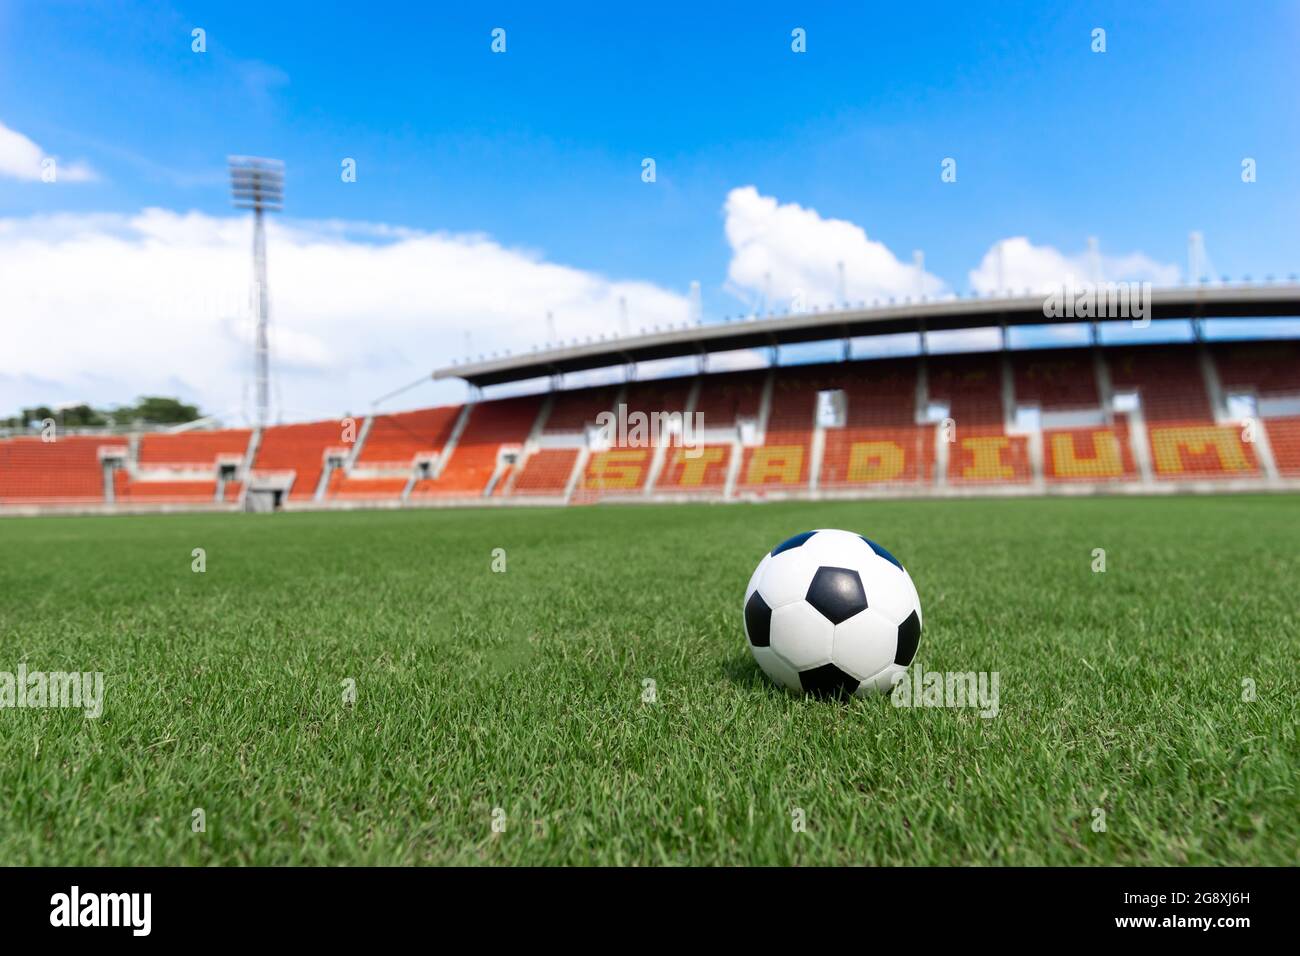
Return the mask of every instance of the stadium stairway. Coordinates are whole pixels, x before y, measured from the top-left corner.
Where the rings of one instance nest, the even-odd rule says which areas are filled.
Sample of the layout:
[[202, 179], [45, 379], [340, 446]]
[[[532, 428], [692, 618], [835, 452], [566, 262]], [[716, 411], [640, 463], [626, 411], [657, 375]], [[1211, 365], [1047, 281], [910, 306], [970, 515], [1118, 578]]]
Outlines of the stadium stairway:
[[243, 474], [249, 460], [249, 448], [254, 436], [252, 429], [216, 429], [203, 431], [177, 430], [132, 436], [127, 455], [117, 463], [113, 478], [113, 501], [124, 503], [181, 503], [202, 502], [218, 504], [225, 500], [227, 484]]
[[350, 454], [340, 462], [327, 459], [327, 471], [318, 494], [319, 499], [383, 500], [402, 501], [421, 477], [437, 478], [437, 465], [452, 447], [465, 416], [464, 406], [445, 406], [404, 412], [372, 414], [365, 419]]
[[941, 403], [946, 409], [945, 420], [939, 424], [939, 438], [946, 446], [941, 468], [936, 475], [937, 483], [955, 486], [966, 484], [1012, 484], [1031, 483], [1034, 479], [1026, 435], [1012, 432], [1008, 419], [1013, 413], [1014, 393], [1009, 403], [1007, 391], [1007, 369], [1000, 355], [983, 353], [931, 355], [926, 359], [928, 399], [932, 403]]
[[628, 383], [619, 394], [613, 408], [608, 410], [614, 417], [613, 447], [591, 448], [582, 469], [581, 481], [573, 487], [573, 494], [583, 501], [592, 501], [607, 497], [644, 497], [649, 494], [663, 467], [663, 462], [669, 447], [681, 447], [686, 428], [694, 428], [685, 418], [698, 391], [697, 380], [688, 376], [667, 379]]
[[482, 498], [494, 477], [498, 477], [503, 455], [518, 455], [537, 418], [542, 402], [540, 396], [530, 395], [471, 403], [465, 407], [463, 424], [458, 423], [459, 433], [454, 432], [445, 454], [439, 461], [437, 473], [415, 481], [407, 495], [408, 501], [451, 500], [462, 498]]
[[1243, 432], [1240, 422], [1228, 422], [1213, 364], [1206, 359], [1205, 346], [1198, 343], [1185, 345], [1139, 346], [1107, 350], [1106, 359], [1110, 380], [1116, 392], [1137, 396], [1153, 478], [1158, 481], [1257, 478], [1263, 475], [1253, 438]]
[[819, 424], [823, 446], [820, 456], [814, 455], [814, 487], [829, 492], [869, 488], [909, 488], [933, 477], [935, 429], [924, 418], [927, 403], [922, 362], [911, 358], [847, 363], [831, 383], [837, 388], [839, 405], [836, 425]]
[[590, 462], [603, 453], [591, 451], [591, 444], [602, 414], [616, 414], [626, 395], [626, 386], [598, 386], [551, 394], [539, 414], [538, 423], [524, 449], [519, 475], [510, 492], [514, 495], [550, 496], [565, 501], [591, 501], [598, 497], [599, 487], [584, 481]]

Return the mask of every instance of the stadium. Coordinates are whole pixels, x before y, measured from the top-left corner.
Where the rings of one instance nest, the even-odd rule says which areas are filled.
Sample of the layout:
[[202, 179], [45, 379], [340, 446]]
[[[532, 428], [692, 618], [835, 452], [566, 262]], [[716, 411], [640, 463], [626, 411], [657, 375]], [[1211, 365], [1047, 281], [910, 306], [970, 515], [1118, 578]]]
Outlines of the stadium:
[[[545, 379], [557, 387], [540, 393], [363, 417], [246, 429], [189, 430], [103, 437], [11, 438], [0, 445], [0, 506], [13, 510], [289, 509], [706, 500], [710, 501], [896, 495], [1048, 494], [1262, 491], [1300, 488], [1300, 353], [1296, 340], [1206, 341], [1201, 333], [1205, 320], [1300, 316], [1300, 286], [1270, 284], [1158, 290], [1153, 296], [1154, 319], [1186, 325], [1192, 343], [1101, 346], [1098, 320], [1088, 328], [1091, 347], [960, 352], [806, 365], [776, 365], [782, 346], [840, 340], [847, 357], [854, 342], [873, 335], [912, 334], [924, 351], [928, 331], [995, 328], [1006, 343], [1012, 328], [1043, 323], [1048, 306], [1040, 295], [849, 309], [702, 325], [442, 368], [433, 376], [463, 378], [481, 397], [483, 388]], [[709, 374], [708, 355], [748, 349], [772, 355], [770, 368]], [[695, 375], [639, 381], [637, 363], [687, 357], [701, 366]], [[624, 430], [613, 438], [598, 424], [621, 409], [623, 416], [672, 423], [653, 439]], [[625, 382], [564, 390], [565, 374], [622, 367]]]
[[[186, 867], [139, 878], [190, 891], [201, 878], [239, 897], [278, 898], [225, 882], [225, 868], [476, 866], [1006, 868], [951, 885], [1005, 922], [1020, 903], [1082, 928], [1053, 879], [996, 882], [1011, 868], [1225, 868], [1159, 875], [1160, 889], [1238, 890], [1218, 873], [1300, 865], [1296, 700], [1300, 699], [1300, 299], [1290, 87], [1269, 70], [1295, 70], [1289, 33], [1235, 11], [1110, 10], [1104, 29], [1084, 14], [1008, 8], [823, 12], [807, 24], [762, 5], [743, 17], [694, 10], [699, 36], [671, 17], [514, 11], [503, 28], [469, 10], [411, 10], [409, 23], [318, 16], [319, 46], [300, 42], [303, 14], [233, 8], [203, 16], [129, 10], [80, 40], [42, 6], [17, 16], [35, 38], [13, 72], [45, 76], [34, 59], [84, 63], [85, 82], [52, 70], [49, 113], [0, 95], [1, 313], [14, 318], [0, 351], [0, 585], [0, 859], [15, 866], [108, 868], [57, 890], [114, 891], [115, 868]], [[937, 890], [907, 882], [893, 919], [924, 915]], [[392, 878], [365, 873], [348, 910], [367, 911]], [[1087, 925], [1141, 911], [1094, 892]], [[1141, 150], [1091, 148], [1141, 127]], [[336, 882], [300, 910], [343, 906]], [[1220, 99], [1185, 96], [1188, 66]]]

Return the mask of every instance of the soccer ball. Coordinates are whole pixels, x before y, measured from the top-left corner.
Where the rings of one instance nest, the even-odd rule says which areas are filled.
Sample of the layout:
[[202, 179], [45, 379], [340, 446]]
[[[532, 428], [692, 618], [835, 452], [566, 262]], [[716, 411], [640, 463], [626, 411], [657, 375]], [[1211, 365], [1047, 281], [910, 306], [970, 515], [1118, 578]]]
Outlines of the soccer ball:
[[745, 632], [754, 658], [770, 679], [790, 690], [822, 696], [866, 695], [889, 692], [915, 656], [922, 625], [919, 597], [909, 575], [894, 555], [865, 537], [848, 531], [826, 529], [801, 533], [782, 542], [761, 560], [746, 589], [744, 607]]

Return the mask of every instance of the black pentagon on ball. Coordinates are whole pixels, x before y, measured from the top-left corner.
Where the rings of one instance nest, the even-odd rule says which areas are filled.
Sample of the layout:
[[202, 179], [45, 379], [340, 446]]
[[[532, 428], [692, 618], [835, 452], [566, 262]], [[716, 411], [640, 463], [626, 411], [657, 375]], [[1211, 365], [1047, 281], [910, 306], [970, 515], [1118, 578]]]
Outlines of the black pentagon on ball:
[[805, 600], [833, 624], [838, 624], [868, 608], [867, 597], [860, 577], [855, 570], [833, 567], [820, 567], [815, 574]]
[[863, 541], [880, 557], [889, 562], [901, 570], [903, 570], [901, 563], [887, 550], [873, 541], [865, 537], [860, 535]]
[[895, 664], [902, 666], [909, 666], [914, 657], [918, 646], [921, 629], [921, 623], [917, 611], [913, 610], [907, 619], [899, 626]]
[[801, 546], [817, 532], [815, 531], [810, 531], [792, 536], [781, 543], [772, 550], [771, 555], [775, 556], [787, 551]]
[[833, 664], [827, 664], [798, 673], [802, 689], [809, 694], [821, 697], [850, 697], [859, 686], [859, 681], [841, 670]]
[[756, 590], [747, 601], [744, 612], [746, 628], [750, 642], [753, 646], [766, 647], [770, 645], [770, 635], [771, 609]]

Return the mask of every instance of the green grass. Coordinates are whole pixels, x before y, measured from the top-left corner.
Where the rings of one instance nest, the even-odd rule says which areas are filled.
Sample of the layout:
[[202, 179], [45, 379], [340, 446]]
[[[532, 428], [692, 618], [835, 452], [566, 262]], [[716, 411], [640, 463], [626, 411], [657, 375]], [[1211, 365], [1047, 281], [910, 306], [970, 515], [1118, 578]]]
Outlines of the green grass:
[[[1300, 499], [1279, 497], [841, 503], [0, 520], [0, 669], [104, 671], [107, 703], [99, 721], [70, 710], [0, 710], [0, 862], [35, 864], [515, 863], [520, 864], [1297, 864], [1300, 839], [1296, 729]], [[970, 709], [901, 709], [882, 697], [845, 704], [790, 697], [767, 683], [746, 650], [739, 611], [746, 581], [763, 552], [794, 531], [839, 526], [870, 533], [906, 563], [922, 596], [926, 627], [917, 660], [927, 670], [1000, 672], [1000, 714], [987, 720]], [[206, 549], [207, 573], [191, 572], [191, 550]], [[506, 549], [507, 573], [492, 573], [492, 549]], [[1093, 548], [1106, 549], [1107, 572], [1091, 572]], [[191, 832], [193, 809], [205, 810], [206, 832]], [[643, 703], [643, 679], [656, 681], [657, 702]], [[346, 678], [356, 680], [356, 704], [342, 702]], [[793, 809], [803, 809], [807, 831], [792, 832]], [[1094, 807], [1105, 811], [1106, 832], [1093, 832]], [[505, 811], [505, 832], [493, 833], [493, 809]], [[1255, 681], [1256, 699], [1243, 701], [1245, 678]]]

